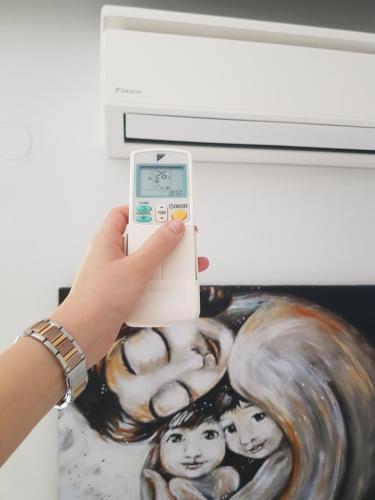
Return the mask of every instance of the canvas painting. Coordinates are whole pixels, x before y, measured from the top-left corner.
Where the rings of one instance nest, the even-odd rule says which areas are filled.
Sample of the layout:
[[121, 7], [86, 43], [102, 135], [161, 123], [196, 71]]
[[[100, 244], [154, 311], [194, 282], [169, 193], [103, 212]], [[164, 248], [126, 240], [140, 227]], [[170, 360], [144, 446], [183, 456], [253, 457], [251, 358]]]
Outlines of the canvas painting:
[[[201, 317], [195, 322], [179, 324], [166, 328], [133, 328], [123, 325], [116, 341], [104, 359], [90, 370], [88, 387], [71, 407], [59, 413], [59, 500], [218, 500], [273, 499], [350, 500], [375, 498], [375, 366], [374, 362], [375, 326], [375, 286], [306, 286], [290, 287], [202, 286], [201, 291]], [[64, 299], [70, 289], [60, 289], [60, 300]]]

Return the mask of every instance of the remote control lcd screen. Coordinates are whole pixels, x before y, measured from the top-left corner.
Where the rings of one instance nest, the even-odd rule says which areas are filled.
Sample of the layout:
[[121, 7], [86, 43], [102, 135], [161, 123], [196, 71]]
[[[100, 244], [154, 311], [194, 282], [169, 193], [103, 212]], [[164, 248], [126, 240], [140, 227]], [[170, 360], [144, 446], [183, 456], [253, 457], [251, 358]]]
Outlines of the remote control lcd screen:
[[186, 165], [161, 165], [137, 164], [137, 197], [151, 197], [180, 198], [187, 197], [187, 172]]

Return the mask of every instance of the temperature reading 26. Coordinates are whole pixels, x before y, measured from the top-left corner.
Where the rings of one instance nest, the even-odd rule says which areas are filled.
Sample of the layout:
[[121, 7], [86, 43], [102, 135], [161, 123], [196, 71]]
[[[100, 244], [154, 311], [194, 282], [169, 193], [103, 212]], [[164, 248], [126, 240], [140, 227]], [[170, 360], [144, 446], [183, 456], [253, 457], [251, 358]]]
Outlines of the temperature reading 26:
[[165, 180], [169, 177], [168, 176], [166, 170], [157, 170], [156, 172], [155, 179], [155, 183], [159, 183], [160, 181], [160, 179]]

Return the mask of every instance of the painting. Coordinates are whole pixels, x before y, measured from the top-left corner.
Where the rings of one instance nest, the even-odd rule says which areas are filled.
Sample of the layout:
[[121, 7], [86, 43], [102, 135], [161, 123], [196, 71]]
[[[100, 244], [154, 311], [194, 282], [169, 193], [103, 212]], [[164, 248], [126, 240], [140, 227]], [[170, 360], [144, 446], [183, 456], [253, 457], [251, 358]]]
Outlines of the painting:
[[[375, 498], [374, 464], [375, 460], [375, 287], [369, 286], [201, 286], [201, 317], [195, 322], [177, 324], [166, 328], [136, 328], [123, 325], [114, 344], [104, 359], [90, 370], [88, 387], [72, 406], [59, 413], [59, 500], [215, 500], [276, 499], [347, 500]], [[70, 289], [60, 289], [61, 302]]]

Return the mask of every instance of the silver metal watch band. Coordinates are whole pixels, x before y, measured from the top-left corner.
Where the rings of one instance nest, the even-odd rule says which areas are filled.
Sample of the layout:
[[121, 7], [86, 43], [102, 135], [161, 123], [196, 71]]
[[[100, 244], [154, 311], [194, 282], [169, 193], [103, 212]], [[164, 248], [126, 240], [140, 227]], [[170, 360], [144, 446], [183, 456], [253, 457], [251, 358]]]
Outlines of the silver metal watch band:
[[86, 363], [84, 353], [73, 337], [63, 328], [63, 326], [52, 320], [45, 319], [34, 324], [25, 330], [21, 336], [31, 336], [43, 344], [58, 360], [62, 366], [65, 375], [67, 390], [64, 398], [54, 408], [62, 409], [66, 407], [81, 394], [87, 385], [88, 377]]

